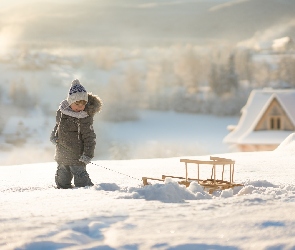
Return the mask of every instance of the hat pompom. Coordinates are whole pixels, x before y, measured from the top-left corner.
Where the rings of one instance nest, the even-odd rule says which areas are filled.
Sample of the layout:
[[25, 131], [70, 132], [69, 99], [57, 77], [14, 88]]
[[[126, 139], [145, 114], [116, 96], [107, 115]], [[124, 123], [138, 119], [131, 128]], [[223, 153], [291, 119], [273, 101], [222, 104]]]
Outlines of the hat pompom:
[[76, 79], [72, 81], [71, 86], [77, 85], [81, 85], [79, 80], [77, 79]]

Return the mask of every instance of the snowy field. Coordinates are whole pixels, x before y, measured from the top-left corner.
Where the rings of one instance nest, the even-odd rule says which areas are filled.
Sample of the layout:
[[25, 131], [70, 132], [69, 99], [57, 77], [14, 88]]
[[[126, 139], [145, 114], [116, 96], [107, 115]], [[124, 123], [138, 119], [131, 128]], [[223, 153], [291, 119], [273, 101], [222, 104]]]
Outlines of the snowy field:
[[[295, 249], [295, 189], [294, 180], [295, 172], [294, 163], [295, 135], [291, 134], [275, 151], [269, 152], [235, 153], [214, 155], [235, 160], [235, 182], [244, 184], [244, 187], [238, 187], [209, 195], [194, 181], [188, 189], [169, 179], [164, 183], [156, 183], [150, 186], [141, 187], [141, 177], [146, 176], [159, 178], [162, 174], [184, 176], [184, 167], [178, 158], [152, 159], [144, 160], [96, 161], [88, 166], [88, 171], [95, 185], [93, 187], [75, 188], [68, 190], [59, 190], [54, 188], [54, 177], [56, 164], [52, 162], [39, 164], [0, 166], [0, 201], [0, 249], [122, 249], [126, 250], [145, 249], [253, 249]], [[181, 157], [202, 160], [209, 159], [209, 155], [201, 156], [194, 155]], [[189, 174], [194, 175], [196, 170], [192, 165], [189, 169]]]
[[[237, 124], [239, 117], [230, 116], [228, 117], [221, 117], [212, 115], [198, 114], [189, 114], [172, 112], [152, 111], [141, 111], [139, 120], [118, 123], [96, 122], [95, 129], [98, 134], [98, 147], [100, 142], [100, 136], [107, 141], [116, 146], [114, 153], [121, 154], [122, 159], [155, 158], [164, 158], [185, 155], [201, 155], [232, 152], [230, 147], [222, 141], [229, 132], [226, 127], [231, 124]], [[109, 158], [115, 159], [121, 156], [110, 155]]]
[[[99, 160], [153, 158], [164, 158], [185, 155], [201, 155], [231, 152], [229, 147], [221, 141], [228, 133], [227, 126], [231, 124], [237, 124], [239, 117], [220, 117], [212, 115], [187, 114], [172, 112], [150, 111], [141, 111], [138, 120], [118, 123], [95, 120], [94, 124], [97, 137], [97, 151], [95, 154], [95, 160]], [[53, 161], [54, 157], [54, 147], [49, 140], [50, 134], [55, 122], [55, 117], [47, 117], [38, 114], [29, 118], [31, 130], [35, 130], [29, 138], [26, 144], [19, 147], [12, 147], [10, 144], [10, 150], [1, 150], [1, 134], [0, 137], [0, 165], [9, 165], [46, 162]]]

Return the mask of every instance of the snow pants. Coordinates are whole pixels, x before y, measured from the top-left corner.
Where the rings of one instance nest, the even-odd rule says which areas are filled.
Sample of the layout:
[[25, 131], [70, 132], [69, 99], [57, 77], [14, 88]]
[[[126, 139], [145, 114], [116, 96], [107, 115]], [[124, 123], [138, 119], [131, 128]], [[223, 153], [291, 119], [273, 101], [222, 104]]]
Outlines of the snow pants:
[[74, 176], [74, 185], [77, 187], [93, 186], [94, 185], [89, 177], [89, 175], [86, 170], [86, 166], [67, 166], [59, 164], [56, 171], [55, 180], [57, 187], [63, 189], [72, 188], [71, 182]]

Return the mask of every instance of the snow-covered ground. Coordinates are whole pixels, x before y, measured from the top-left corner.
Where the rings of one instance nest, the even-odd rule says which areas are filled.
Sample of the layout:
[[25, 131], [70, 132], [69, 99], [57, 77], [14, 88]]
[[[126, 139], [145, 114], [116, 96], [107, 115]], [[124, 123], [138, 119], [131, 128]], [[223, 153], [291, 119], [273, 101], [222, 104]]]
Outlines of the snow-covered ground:
[[[141, 177], [146, 176], [159, 178], [162, 174], [184, 176], [184, 165], [176, 158], [111, 161], [96, 161], [88, 165], [88, 171], [95, 185], [90, 187], [61, 190], [54, 188], [54, 177], [56, 164], [52, 162], [39, 164], [0, 166], [0, 249], [123, 249], [127, 250], [142, 249], [286, 249], [295, 249], [295, 189], [294, 180], [295, 172], [294, 163], [295, 135], [291, 134], [275, 151], [267, 152], [235, 153], [214, 155], [235, 160], [235, 182], [244, 184], [244, 187], [237, 187], [233, 190], [227, 190], [209, 195], [194, 181], [188, 189], [170, 180], [143, 187], [141, 183]], [[181, 158], [209, 159], [209, 155], [203, 156], [182, 156]], [[189, 169], [189, 175], [196, 175], [196, 169], [192, 165]]]

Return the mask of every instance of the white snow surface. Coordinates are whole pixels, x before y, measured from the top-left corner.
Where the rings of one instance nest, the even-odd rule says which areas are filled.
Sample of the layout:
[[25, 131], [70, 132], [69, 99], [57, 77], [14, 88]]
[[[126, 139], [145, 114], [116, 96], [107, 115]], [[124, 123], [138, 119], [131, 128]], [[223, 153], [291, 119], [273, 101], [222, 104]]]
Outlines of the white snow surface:
[[[235, 182], [244, 184], [244, 186], [217, 192], [209, 196], [197, 182], [192, 182], [188, 189], [180, 185], [172, 179], [168, 179], [164, 182], [157, 182], [145, 187], [141, 185], [141, 176], [160, 178], [162, 174], [180, 176], [185, 176], [184, 165], [176, 158], [111, 161], [96, 161], [86, 167], [95, 185], [91, 187], [62, 190], [54, 188], [54, 179], [56, 164], [52, 162], [39, 164], [4, 166], [0, 166], [0, 249], [156, 249], [295, 249], [295, 187], [294, 183], [295, 171], [294, 165], [295, 135], [291, 134], [275, 151], [261, 152], [221, 154], [214, 156], [225, 157], [235, 160]], [[206, 156], [185, 156], [180, 158], [200, 159], [204, 160], [210, 157]], [[197, 169], [191, 164], [189, 168], [189, 176], [193, 176]]]

